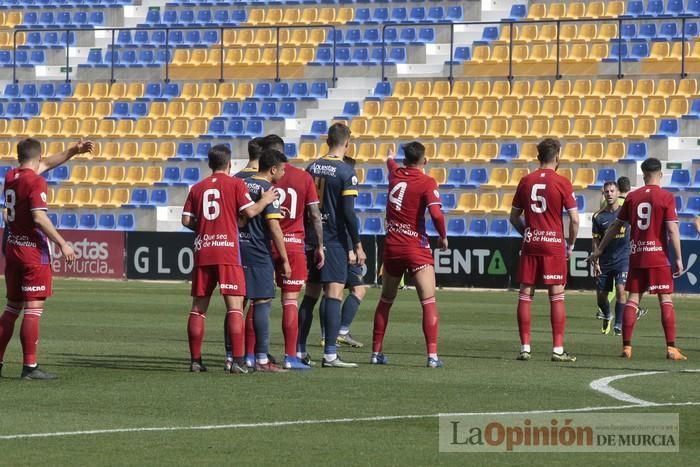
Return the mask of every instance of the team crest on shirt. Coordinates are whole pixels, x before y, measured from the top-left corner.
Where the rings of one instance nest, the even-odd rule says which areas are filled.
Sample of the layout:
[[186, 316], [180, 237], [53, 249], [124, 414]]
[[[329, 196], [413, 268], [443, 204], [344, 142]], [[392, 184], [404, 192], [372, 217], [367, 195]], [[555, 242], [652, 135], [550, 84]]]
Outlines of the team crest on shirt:
[[42, 192], [40, 195], [41, 198], [44, 203], [48, 202], [47, 201], [47, 196], [45, 192]]
[[279, 199], [272, 201], [272, 204], [275, 209], [279, 209], [280, 208], [280, 204]]
[[440, 198], [440, 196], [438, 190], [434, 190], [434, 194], [436, 198]]
[[358, 180], [356, 176], [353, 176], [351, 180], [352, 185], [356, 185], [358, 184]]

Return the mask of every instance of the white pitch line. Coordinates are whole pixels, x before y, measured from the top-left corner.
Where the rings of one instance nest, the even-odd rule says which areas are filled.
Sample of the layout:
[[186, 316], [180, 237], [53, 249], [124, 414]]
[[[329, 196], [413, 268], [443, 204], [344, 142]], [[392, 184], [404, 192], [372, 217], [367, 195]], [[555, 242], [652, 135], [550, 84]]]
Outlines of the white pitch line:
[[609, 386], [611, 382], [622, 379], [631, 377], [653, 375], [655, 374], [668, 373], [667, 371], [652, 371], [650, 372], [644, 372], [618, 375], [602, 378], [595, 380], [590, 383], [590, 388], [601, 393], [618, 400], [641, 406], [648, 406], [655, 405], [655, 403], [643, 400], [632, 396], [626, 393], [613, 388]]
[[257, 428], [330, 424], [365, 422], [378, 422], [398, 420], [437, 418], [441, 416], [471, 416], [498, 415], [524, 415], [553, 413], [586, 412], [651, 407], [682, 406], [698, 406], [700, 402], [682, 402], [680, 403], [648, 403], [648, 406], [636, 404], [576, 408], [566, 409], [554, 409], [523, 411], [471, 412], [459, 413], [418, 414], [330, 419], [317, 419], [299, 420], [213, 425], [161, 427], [147, 427], [104, 429], [77, 431], [34, 433], [0, 435], [0, 440], [13, 440], [35, 438], [45, 438], [95, 435], [149, 432], [198, 431], [250, 428]]

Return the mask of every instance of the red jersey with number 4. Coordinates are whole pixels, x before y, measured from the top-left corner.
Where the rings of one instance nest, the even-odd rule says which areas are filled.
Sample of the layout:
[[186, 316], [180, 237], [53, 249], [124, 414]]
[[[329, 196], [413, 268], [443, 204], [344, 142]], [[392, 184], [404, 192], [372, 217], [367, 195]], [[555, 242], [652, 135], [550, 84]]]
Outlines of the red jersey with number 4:
[[539, 169], [522, 178], [517, 189], [511, 207], [523, 210], [525, 217], [525, 231], [521, 251], [523, 255], [566, 257], [566, 246], [563, 225], [563, 210], [574, 210], [578, 208], [572, 186], [569, 180], [550, 169]]
[[216, 173], [194, 185], [190, 190], [183, 209], [183, 214], [193, 217], [196, 221], [194, 249], [194, 266], [217, 265], [241, 265], [240, 259], [238, 223], [239, 212], [254, 204], [249, 194], [245, 183], [240, 179], [221, 173]]
[[628, 194], [618, 214], [619, 220], [629, 223], [631, 231], [630, 268], [651, 268], [669, 266], [667, 236], [668, 232], [666, 226], [666, 222], [678, 222], [674, 197], [671, 193], [655, 185], [646, 185]]
[[50, 255], [47, 237], [34, 223], [32, 212], [36, 210], [47, 210], [47, 198], [48, 186], [46, 180], [32, 169], [26, 168], [13, 168], [6, 174], [4, 187], [5, 205], [8, 220], [5, 244], [5, 254], [7, 259], [24, 264], [50, 264]]
[[275, 186], [280, 195], [280, 211], [284, 218], [280, 220], [280, 225], [284, 235], [284, 240], [288, 248], [304, 249], [305, 229], [305, 208], [309, 205], [318, 204], [319, 200], [314, 181], [309, 173], [290, 164], [286, 164], [284, 175]]
[[401, 166], [391, 158], [387, 163], [388, 168], [389, 190], [386, 214], [386, 235], [385, 244], [405, 248], [429, 248], [428, 239], [425, 228], [425, 212], [428, 207], [435, 204], [442, 205], [436, 181], [418, 168]]

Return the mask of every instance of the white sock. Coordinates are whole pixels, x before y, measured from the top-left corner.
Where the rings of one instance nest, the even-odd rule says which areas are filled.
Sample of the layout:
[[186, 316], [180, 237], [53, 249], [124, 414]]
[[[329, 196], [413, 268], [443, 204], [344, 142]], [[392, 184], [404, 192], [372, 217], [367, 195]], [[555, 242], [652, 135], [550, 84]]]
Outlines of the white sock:
[[348, 334], [349, 334], [349, 328], [341, 328], [339, 332], [340, 335], [344, 336]]
[[305, 354], [302, 352], [298, 352], [297, 351], [296, 356], [300, 359], [304, 358]]
[[437, 353], [430, 353], [429, 352], [428, 357], [434, 360], [438, 360], [438, 356]]
[[336, 353], [330, 354], [325, 354], [324, 352], [324, 359], [328, 362], [330, 362], [336, 359], [337, 358], [337, 354]]
[[268, 360], [267, 354], [257, 354], [256, 359], [257, 363], [264, 365], [269, 363], [269, 358]]
[[562, 347], [553, 347], [553, 353], [558, 354], [562, 354], [564, 352], [564, 348]]
[[531, 349], [529, 344], [524, 344], [522, 345], [521, 346], [521, 352], [526, 352], [530, 353]]

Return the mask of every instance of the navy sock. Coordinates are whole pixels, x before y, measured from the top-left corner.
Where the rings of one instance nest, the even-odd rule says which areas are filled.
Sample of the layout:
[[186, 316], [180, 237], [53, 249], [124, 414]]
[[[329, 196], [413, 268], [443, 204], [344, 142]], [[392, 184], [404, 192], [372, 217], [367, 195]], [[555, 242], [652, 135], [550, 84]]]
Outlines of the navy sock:
[[325, 338], [324, 354], [336, 354], [336, 339], [339, 333], [341, 316], [341, 307], [342, 303], [340, 299], [326, 298], [325, 307], [325, 315], [324, 326], [326, 340]]
[[618, 329], [622, 329], [624, 312], [625, 306], [625, 302], [618, 302], [620, 301], [616, 302], [615, 311], [615, 317], [614, 328]]
[[351, 293], [345, 300], [342, 306], [341, 317], [341, 329], [348, 331], [356, 315], [362, 301], [355, 295]]
[[255, 303], [254, 325], [256, 340], [255, 351], [257, 355], [265, 355], [268, 353], [270, 336], [269, 329], [269, 319], [271, 308], [271, 302], [267, 302], [263, 303]]
[[325, 305], [326, 307], [326, 301], [325, 296], [322, 296], [320, 301], [319, 308], [319, 322], [320, 328], [321, 338], [325, 338], [325, 332], [324, 328], [325, 324], [325, 316], [326, 310]]
[[313, 319], [313, 311], [318, 300], [319, 299], [305, 295], [298, 309], [298, 321], [299, 331], [297, 345], [297, 351], [306, 353], [306, 344], [308, 336], [309, 335]]
[[224, 340], [226, 356], [229, 357], [232, 353], [232, 346], [230, 336], [228, 330], [228, 318], [229, 320], [228, 313], [225, 315], [224, 328]]
[[605, 319], [611, 319], [610, 304], [608, 301], [606, 296], [603, 300], [599, 300], [598, 305], [600, 309], [605, 317]]

